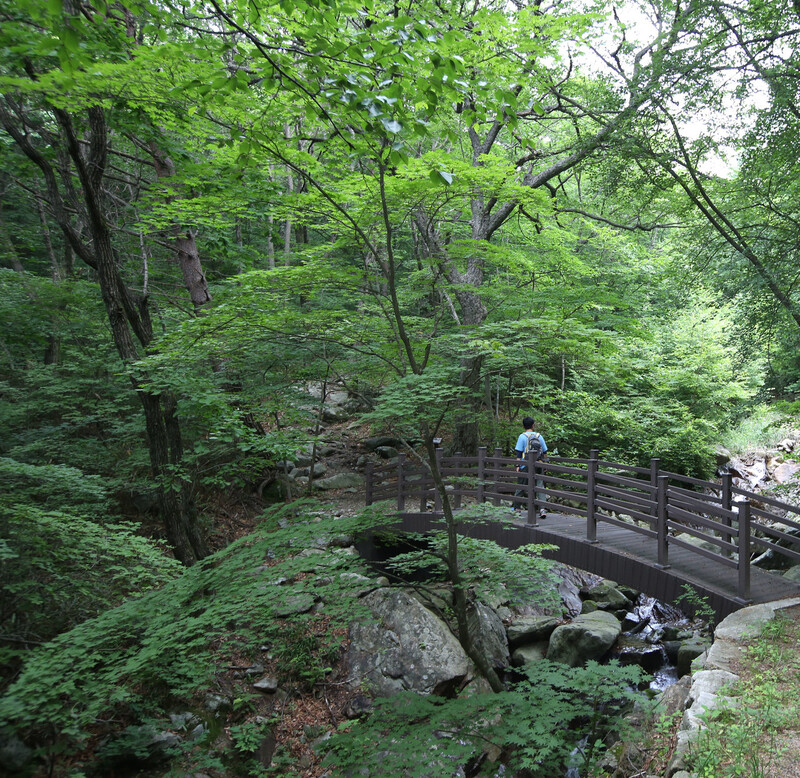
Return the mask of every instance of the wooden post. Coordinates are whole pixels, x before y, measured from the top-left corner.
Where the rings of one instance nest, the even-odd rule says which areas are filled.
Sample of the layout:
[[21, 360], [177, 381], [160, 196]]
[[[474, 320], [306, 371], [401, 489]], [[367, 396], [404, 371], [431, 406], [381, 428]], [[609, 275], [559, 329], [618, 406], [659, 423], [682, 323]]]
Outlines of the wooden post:
[[538, 514], [535, 496], [536, 463], [533, 459], [533, 452], [528, 452], [526, 456], [527, 464], [527, 524], [533, 526], [537, 526], [538, 522], [537, 517]]
[[746, 499], [738, 504], [739, 509], [738, 532], [738, 598], [747, 604], [751, 601], [750, 582], [751, 512], [750, 501]]
[[365, 505], [368, 506], [373, 503], [373, 489], [374, 467], [372, 462], [367, 462], [365, 469], [365, 476], [366, 480], [365, 487]]
[[[439, 513], [442, 511], [442, 498], [434, 481], [434, 512]], [[444, 480], [442, 473], [442, 449], [437, 447], [435, 450], [435, 461], [436, 467], [443, 482]]]
[[668, 511], [667, 498], [668, 476], [658, 476], [657, 493], [657, 567], [664, 569], [669, 568], [668, 551]]
[[658, 479], [660, 468], [660, 458], [651, 458], [650, 469], [650, 474], [651, 496], [652, 504], [650, 512], [653, 517], [653, 521], [651, 523], [651, 529], [656, 529], [658, 512], [656, 495], [657, 496]]
[[[494, 460], [494, 467], [495, 471], [499, 471], [498, 460], [502, 457], [502, 452], [500, 448], [496, 447], [493, 454]], [[498, 507], [501, 503], [501, 500], [498, 494], [493, 500], [493, 504]], [[499, 493], [499, 480], [495, 480], [494, 492]]]
[[484, 494], [485, 490], [484, 485], [485, 467], [485, 463], [487, 448], [485, 447], [478, 447], [478, 457], [477, 476], [478, 480], [477, 495], [477, 500], [479, 504], [484, 502]]
[[405, 508], [404, 469], [406, 457], [406, 454], [402, 452], [398, 454], [397, 473], [397, 506], [398, 512], [402, 512]]
[[[454, 510], [459, 510], [461, 506], [463, 485], [457, 483], [454, 488], [453, 501], [453, 506]], [[460, 461], [463, 456], [461, 452], [456, 452], [454, 456], [456, 464], [455, 466], [456, 472], [456, 477], [462, 476], [466, 474], [466, 469], [463, 463]]]
[[[732, 479], [733, 477], [731, 473], [726, 473], [721, 476], [721, 489], [720, 493], [721, 499], [721, 505], [728, 513], [723, 520], [725, 525], [730, 528], [732, 525], [733, 514], [732, 507]], [[732, 533], [722, 533], [722, 541], [731, 542], [733, 537]]]
[[596, 493], [596, 478], [598, 466], [598, 449], [592, 449], [589, 455], [590, 457], [587, 463], [587, 540], [591, 543], [597, 543], [597, 521], [595, 509]]

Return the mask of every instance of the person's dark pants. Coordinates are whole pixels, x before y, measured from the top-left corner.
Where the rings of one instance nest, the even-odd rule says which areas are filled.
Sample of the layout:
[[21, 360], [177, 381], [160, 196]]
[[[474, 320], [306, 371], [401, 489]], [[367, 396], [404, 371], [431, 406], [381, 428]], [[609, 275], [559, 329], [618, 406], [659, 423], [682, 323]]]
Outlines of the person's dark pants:
[[[517, 479], [517, 484], [526, 488], [516, 490], [514, 494], [515, 499], [512, 503], [514, 510], [526, 510], [527, 506], [527, 497], [528, 493], [527, 489], [528, 479], [523, 473], [527, 473], [527, 467], [520, 467], [520, 475]], [[537, 491], [535, 495], [536, 499], [540, 502], [538, 509], [541, 511], [546, 511], [544, 504], [548, 496], [543, 492]], [[543, 488], [543, 481], [540, 479], [535, 479], [535, 486], [538, 490]]]

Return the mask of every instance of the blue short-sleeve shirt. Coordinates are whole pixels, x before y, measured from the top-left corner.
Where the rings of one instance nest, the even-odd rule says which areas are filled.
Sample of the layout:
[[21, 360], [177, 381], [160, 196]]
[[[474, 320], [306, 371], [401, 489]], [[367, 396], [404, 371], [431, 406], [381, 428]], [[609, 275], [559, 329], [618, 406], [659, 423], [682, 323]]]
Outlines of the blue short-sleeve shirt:
[[534, 435], [539, 437], [542, 445], [542, 455], [546, 454], [547, 450], [548, 450], [544, 439], [540, 433], [527, 430], [520, 434], [515, 446], [515, 450], [519, 458], [523, 459], [528, 447], [528, 438]]

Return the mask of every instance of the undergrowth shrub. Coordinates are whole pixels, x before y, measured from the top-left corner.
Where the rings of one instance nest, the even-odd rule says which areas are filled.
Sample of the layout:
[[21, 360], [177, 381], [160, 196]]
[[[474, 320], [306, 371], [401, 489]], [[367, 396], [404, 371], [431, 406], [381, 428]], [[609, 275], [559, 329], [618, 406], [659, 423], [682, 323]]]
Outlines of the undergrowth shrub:
[[137, 535], [135, 525], [120, 523], [100, 524], [93, 520], [62, 511], [46, 510], [31, 505], [7, 504], [0, 497], [0, 636], [3, 646], [0, 652], [1, 663], [13, 665], [22, 658], [30, 645], [47, 640], [108, 608], [118, 605], [127, 597], [157, 588], [178, 575], [181, 566], [153, 542]]
[[700, 477], [708, 477], [713, 469], [712, 443], [716, 433], [714, 426], [692, 415], [686, 407], [677, 402], [645, 397], [623, 398], [601, 398], [585, 392], [564, 392], [553, 419], [547, 426], [549, 433], [546, 437], [549, 447], [557, 446], [560, 454], [586, 456], [592, 448], [598, 449], [603, 459], [639, 466], [648, 466], [652, 457], [660, 458], [662, 470]]
[[293, 519], [277, 511], [282, 527], [268, 521], [257, 531], [191, 567], [159, 589], [128, 600], [62, 634], [31, 653], [20, 674], [0, 701], [0, 732], [15, 733], [44, 754], [75, 754], [98, 735], [107, 734], [122, 723], [135, 724], [149, 717], [164, 717], [164, 709], [174, 704], [191, 705], [195, 693], [212, 685], [218, 666], [231, 665], [234, 654], [260, 657], [263, 644], [281, 644], [294, 617], [286, 614], [286, 603], [305, 596], [323, 604], [333, 626], [343, 626], [360, 613], [357, 595], [364, 579], [344, 574], [360, 568], [361, 562], [343, 549], [331, 549], [325, 554], [307, 552], [325, 543], [331, 533], [356, 532], [365, 519], [344, 519], [322, 523], [319, 516], [304, 514]]
[[[337, 776], [351, 774], [367, 769], [369, 774], [423, 778], [434, 775], [457, 775], [460, 765], [480, 766], [481, 753], [513, 770], [522, 770], [531, 778], [547, 778], [564, 774], [565, 766], [573, 762], [583, 770], [597, 761], [604, 751], [603, 736], [620, 726], [622, 715], [640, 695], [634, 690], [641, 677], [641, 668], [589, 662], [585, 668], [574, 668], [544, 660], [526, 666], [522, 681], [497, 694], [472, 694], [453, 699], [404, 693], [379, 701], [369, 718], [354, 725], [350, 722], [330, 740], [325, 762]], [[576, 743], [586, 737], [584, 750], [575, 752]]]

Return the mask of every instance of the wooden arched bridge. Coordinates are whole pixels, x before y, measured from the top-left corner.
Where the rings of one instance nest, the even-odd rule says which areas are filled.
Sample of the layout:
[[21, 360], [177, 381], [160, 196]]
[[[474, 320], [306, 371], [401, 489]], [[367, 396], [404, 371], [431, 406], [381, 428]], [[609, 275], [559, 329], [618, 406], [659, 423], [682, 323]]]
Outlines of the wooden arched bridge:
[[[473, 537], [490, 539], [509, 549], [536, 542], [552, 544], [559, 548], [546, 556], [629, 586], [667, 602], [675, 602], [688, 583], [722, 617], [743, 606], [800, 595], [800, 584], [754, 565], [752, 560], [765, 555], [789, 560], [784, 564], [800, 564], [800, 508], [735, 486], [731, 475], [723, 475], [720, 484], [660, 470], [660, 460], [653, 459], [648, 469], [602, 460], [594, 450], [587, 459], [551, 458], [546, 462], [529, 463], [528, 473], [516, 472], [517, 459], [502, 456], [498, 449], [490, 456], [484, 447], [476, 457], [446, 456], [437, 448], [437, 459], [456, 517], [465, 516], [458, 531]], [[400, 455], [396, 464], [367, 469], [366, 504], [384, 500], [396, 500], [400, 529], [423, 532], [440, 525], [442, 514], [441, 498], [433, 484], [430, 468]], [[468, 506], [485, 502], [517, 508], [518, 519], [512, 522], [469, 522]], [[537, 518], [542, 507], [549, 513], [546, 519]]]

